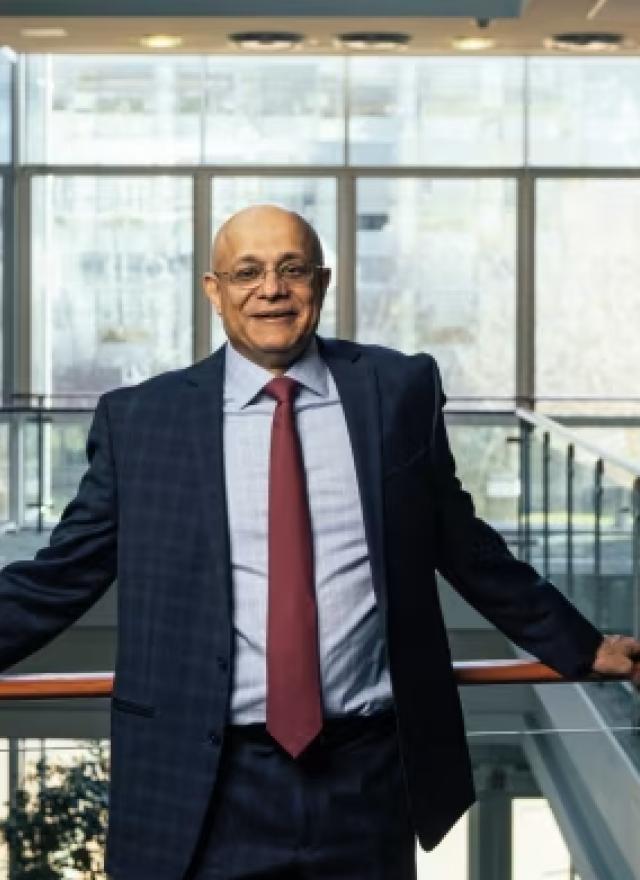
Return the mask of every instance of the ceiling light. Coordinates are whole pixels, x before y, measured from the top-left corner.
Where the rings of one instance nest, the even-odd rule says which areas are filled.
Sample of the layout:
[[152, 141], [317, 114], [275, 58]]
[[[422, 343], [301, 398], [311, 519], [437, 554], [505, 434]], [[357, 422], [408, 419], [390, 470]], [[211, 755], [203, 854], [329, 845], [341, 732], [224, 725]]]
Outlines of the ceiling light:
[[229, 34], [228, 38], [236, 47], [247, 50], [262, 51], [281, 51], [291, 49], [301, 44], [304, 40], [304, 36], [300, 33], [280, 31], [248, 31]]
[[545, 48], [566, 51], [586, 51], [591, 52], [614, 51], [621, 47], [624, 42], [623, 35], [614, 33], [578, 32], [560, 33], [547, 38], [543, 41]]
[[401, 49], [407, 46], [411, 38], [408, 34], [396, 32], [348, 32], [336, 35], [336, 41], [340, 47], [353, 50], [384, 51], [391, 51]]
[[150, 49], [158, 49], [158, 50], [175, 48], [181, 45], [183, 41], [182, 37], [176, 35], [162, 34], [150, 34], [140, 38], [139, 43], [144, 47]]
[[493, 48], [496, 44], [495, 39], [489, 37], [479, 36], [460, 36], [452, 39], [452, 43], [453, 47], [461, 51], [479, 51]]
[[54, 38], [63, 38], [68, 36], [68, 32], [63, 27], [25, 27], [20, 30], [21, 36], [29, 38], [41, 38], [45, 39]]

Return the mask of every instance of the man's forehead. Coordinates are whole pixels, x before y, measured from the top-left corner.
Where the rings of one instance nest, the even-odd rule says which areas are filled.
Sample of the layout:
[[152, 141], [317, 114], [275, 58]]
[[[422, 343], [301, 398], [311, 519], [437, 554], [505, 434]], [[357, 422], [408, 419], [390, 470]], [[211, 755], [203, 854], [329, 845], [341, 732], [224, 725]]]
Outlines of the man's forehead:
[[244, 256], [256, 256], [258, 251], [271, 250], [298, 252], [306, 252], [308, 245], [308, 236], [303, 226], [295, 215], [284, 211], [264, 211], [245, 212], [230, 219], [221, 229], [216, 239], [215, 246], [216, 256], [228, 259], [238, 259]]

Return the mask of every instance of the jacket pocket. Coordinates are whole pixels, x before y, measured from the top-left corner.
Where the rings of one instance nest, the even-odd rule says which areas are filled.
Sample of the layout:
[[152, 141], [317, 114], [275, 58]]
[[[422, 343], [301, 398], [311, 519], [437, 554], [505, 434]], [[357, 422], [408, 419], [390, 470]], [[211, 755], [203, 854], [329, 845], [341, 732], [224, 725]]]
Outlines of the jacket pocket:
[[155, 707], [150, 705], [141, 703], [126, 699], [116, 696], [112, 696], [112, 707], [115, 709], [126, 713], [135, 714], [147, 717], [153, 717], [155, 714]]

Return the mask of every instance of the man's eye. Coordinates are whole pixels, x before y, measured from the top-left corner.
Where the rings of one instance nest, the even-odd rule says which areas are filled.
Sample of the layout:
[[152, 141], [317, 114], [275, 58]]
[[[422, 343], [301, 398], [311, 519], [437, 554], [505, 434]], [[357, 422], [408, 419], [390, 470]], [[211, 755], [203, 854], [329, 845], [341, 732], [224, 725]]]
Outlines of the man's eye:
[[280, 273], [283, 277], [291, 279], [300, 279], [307, 276], [310, 268], [305, 264], [301, 263], [288, 263], [280, 266]]
[[235, 270], [232, 277], [234, 281], [252, 281], [257, 279], [261, 276], [261, 271], [258, 267], [253, 266], [249, 267], [243, 267]]

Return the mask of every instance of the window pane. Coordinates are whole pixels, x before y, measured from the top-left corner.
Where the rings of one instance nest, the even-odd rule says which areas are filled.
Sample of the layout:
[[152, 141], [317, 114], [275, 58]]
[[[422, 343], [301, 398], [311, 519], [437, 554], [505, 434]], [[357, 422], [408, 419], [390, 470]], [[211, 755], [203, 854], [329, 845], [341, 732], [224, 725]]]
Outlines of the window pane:
[[160, 58], [128, 55], [114, 56], [53, 55], [46, 56], [26, 55], [26, 135], [24, 151], [26, 162], [73, 164], [113, 164], [192, 163], [199, 161], [202, 117], [202, 60], [196, 57], [164, 56]]
[[[336, 248], [336, 182], [334, 178], [220, 177], [213, 180], [213, 227], [214, 231], [232, 214], [245, 207], [256, 204], [276, 204], [299, 213], [315, 228], [320, 237], [324, 252], [324, 263], [332, 269], [332, 281], [326, 295], [319, 328], [319, 334], [334, 336], [336, 331], [336, 303], [335, 280], [337, 273]], [[218, 347], [226, 338], [218, 317], [214, 313], [213, 334], [214, 348]]]
[[385, 59], [371, 58], [350, 59], [349, 94], [350, 117], [349, 138], [350, 161], [355, 164], [411, 165], [416, 164], [479, 166], [520, 165], [523, 159], [523, 60], [516, 58], [463, 59], [453, 58], [427, 58]]
[[516, 200], [515, 181], [497, 179], [387, 179], [374, 178], [357, 181], [357, 337], [360, 341], [390, 345], [408, 352], [429, 351], [439, 360], [449, 396], [512, 396], [514, 392], [515, 256]]
[[67, 392], [98, 392], [123, 384], [132, 384], [161, 371], [189, 364], [192, 354], [192, 180], [178, 177], [142, 178], [47, 176], [34, 178], [32, 196], [33, 253], [32, 264], [33, 314], [33, 385], [36, 392], [63, 394]]
[[607, 166], [637, 166], [640, 161], [640, 58], [609, 59], [567, 58], [530, 58], [529, 63], [529, 165]]
[[344, 63], [342, 59], [305, 57], [301, 58], [218, 58], [208, 59], [206, 78], [206, 162], [226, 164], [258, 163], [273, 164], [336, 164], [344, 162], [344, 116], [343, 95]]
[[634, 397], [638, 395], [638, 377], [640, 373], [640, 350], [637, 337], [639, 307], [638, 280], [640, 273], [640, 180], [559, 180], [538, 180], [536, 208], [536, 390], [538, 396], [566, 395], [572, 397], [587, 395]]

